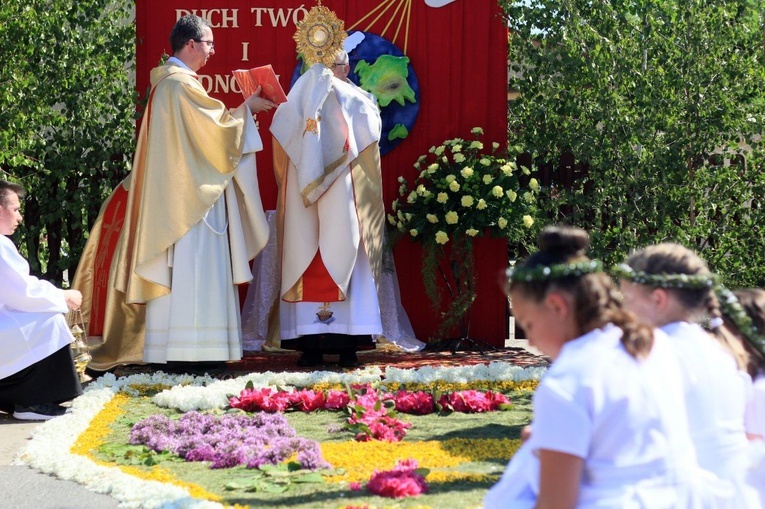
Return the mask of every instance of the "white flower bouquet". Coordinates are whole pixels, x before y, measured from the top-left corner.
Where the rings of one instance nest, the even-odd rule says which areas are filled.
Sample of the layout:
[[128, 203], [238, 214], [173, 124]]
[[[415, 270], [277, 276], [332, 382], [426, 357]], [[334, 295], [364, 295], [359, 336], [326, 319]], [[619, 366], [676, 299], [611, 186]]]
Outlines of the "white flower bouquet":
[[486, 235], [505, 238], [512, 242], [526, 240], [535, 221], [537, 194], [540, 186], [535, 178], [529, 178], [530, 169], [517, 166], [515, 160], [520, 150], [500, 151], [500, 143], [492, 142], [488, 151], [480, 139], [483, 129], [477, 127], [472, 129], [475, 139], [471, 141], [456, 138], [448, 140], [438, 147], [431, 147], [429, 154], [421, 156], [414, 165], [420, 173], [411, 186], [404, 177], [400, 177], [399, 198], [392, 203], [393, 214], [388, 215], [388, 222], [399, 231], [424, 244], [442, 245], [456, 238]]
[[403, 177], [399, 177], [399, 197], [393, 201], [388, 220], [398, 238], [406, 236], [422, 245], [424, 251], [423, 274], [426, 291], [436, 309], [440, 309], [443, 289], [436, 281], [443, 281], [451, 297], [451, 304], [442, 314], [441, 326], [437, 334], [443, 338], [457, 323], [461, 323], [461, 337], [467, 337], [469, 325], [469, 310], [475, 298], [475, 285], [474, 264], [471, 239], [480, 236], [503, 238], [512, 244], [524, 244], [534, 236], [539, 182], [530, 175], [530, 169], [516, 165], [516, 159], [522, 150], [516, 148], [502, 149], [497, 141], [485, 146], [481, 139], [483, 128], [476, 127], [471, 130], [473, 141], [460, 138], [445, 140], [442, 145], [430, 148], [429, 154], [420, 156], [414, 166], [419, 172], [412, 185]]

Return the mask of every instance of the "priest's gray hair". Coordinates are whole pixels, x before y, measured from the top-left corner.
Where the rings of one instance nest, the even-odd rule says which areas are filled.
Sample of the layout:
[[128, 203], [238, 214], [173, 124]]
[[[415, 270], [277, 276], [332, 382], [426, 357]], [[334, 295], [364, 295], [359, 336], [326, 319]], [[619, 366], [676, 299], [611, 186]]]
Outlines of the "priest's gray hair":
[[180, 51], [189, 40], [200, 40], [203, 36], [203, 27], [211, 27], [211, 23], [204, 18], [191, 14], [182, 17], [177, 21], [170, 34], [169, 39], [173, 53]]
[[349, 64], [349, 57], [347, 52], [341, 49], [337, 51], [335, 55], [335, 59], [334, 59], [336, 64], [341, 64], [345, 65]]

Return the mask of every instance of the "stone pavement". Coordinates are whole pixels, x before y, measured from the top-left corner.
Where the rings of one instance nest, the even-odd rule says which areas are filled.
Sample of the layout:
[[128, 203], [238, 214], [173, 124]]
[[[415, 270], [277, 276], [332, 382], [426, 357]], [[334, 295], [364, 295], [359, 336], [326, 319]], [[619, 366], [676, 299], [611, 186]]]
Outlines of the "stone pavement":
[[22, 422], [12, 419], [10, 415], [0, 413], [0, 492], [2, 496], [0, 507], [11, 509], [118, 509], [118, 503], [109, 496], [92, 492], [75, 482], [63, 481], [49, 475], [40, 473], [26, 466], [11, 464], [23, 447], [39, 423]]

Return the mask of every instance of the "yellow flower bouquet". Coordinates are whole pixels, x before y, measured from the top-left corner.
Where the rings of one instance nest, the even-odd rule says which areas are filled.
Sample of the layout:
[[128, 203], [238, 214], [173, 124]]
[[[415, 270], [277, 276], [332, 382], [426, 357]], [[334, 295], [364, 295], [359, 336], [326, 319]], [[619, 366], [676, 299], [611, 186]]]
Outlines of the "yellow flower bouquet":
[[451, 304], [444, 314], [439, 336], [445, 334], [462, 320], [461, 334], [465, 337], [469, 326], [469, 308], [475, 298], [475, 286], [471, 238], [482, 236], [503, 238], [513, 245], [523, 244], [533, 236], [536, 213], [539, 184], [527, 167], [518, 167], [515, 160], [521, 149], [514, 147], [502, 150], [496, 141], [487, 146], [480, 140], [484, 130], [477, 126], [471, 130], [474, 140], [458, 138], [446, 140], [442, 145], [431, 147], [428, 154], [420, 156], [414, 166], [420, 172], [411, 185], [404, 177], [399, 177], [399, 197], [393, 201], [387, 222], [395, 229], [397, 237], [407, 236], [422, 245], [424, 250], [423, 273], [426, 290], [435, 308], [440, 308], [442, 290], [436, 282], [440, 275], [451, 297]]

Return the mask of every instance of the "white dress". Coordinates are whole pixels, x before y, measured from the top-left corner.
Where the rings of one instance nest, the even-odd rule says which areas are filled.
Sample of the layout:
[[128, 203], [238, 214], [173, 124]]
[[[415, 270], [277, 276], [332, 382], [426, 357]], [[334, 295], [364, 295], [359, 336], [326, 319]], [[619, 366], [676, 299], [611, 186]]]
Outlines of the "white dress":
[[750, 404], [747, 408], [745, 425], [747, 433], [761, 437], [750, 442], [750, 461], [747, 479], [748, 485], [758, 494], [760, 506], [765, 507], [765, 373], [761, 373], [755, 379], [753, 385], [753, 396]]
[[[710, 490], [718, 484], [712, 475], [702, 471], [697, 466], [693, 446], [689, 438], [683, 399], [683, 387], [676, 361], [663, 334], [657, 332], [653, 349], [647, 359], [640, 362], [628, 354], [620, 343], [621, 329], [610, 324], [566, 343], [541, 382], [534, 396], [534, 417], [531, 437], [509, 465], [508, 470], [518, 472], [515, 479], [504, 478], [484, 497], [485, 508], [534, 508], [538, 491], [538, 462], [533, 455], [542, 449], [570, 454], [584, 459], [584, 469], [576, 508], [625, 508], [666, 509], [718, 507]], [[719, 496], [730, 496], [725, 486], [721, 486]]]
[[698, 325], [685, 322], [674, 322], [660, 328], [670, 337], [670, 344], [681, 366], [685, 387], [685, 397], [691, 440], [692, 438], [700, 466], [733, 483], [737, 495], [732, 507], [746, 509], [761, 507], [751, 489], [746, 486], [745, 479], [748, 462], [748, 441], [745, 433], [744, 422], [745, 409], [751, 388], [751, 380], [748, 374], [739, 370], [733, 358], [718, 341]]
[[745, 428], [747, 433], [754, 435], [758, 435], [765, 439], [765, 373], [760, 372], [754, 380], [752, 388], [753, 390], [752, 398], [747, 406], [745, 414]]
[[45, 358], [71, 343], [74, 339], [68, 327], [63, 313], [68, 311], [63, 291], [50, 283], [32, 276], [27, 262], [18, 252], [12, 241], [4, 235], [0, 235], [0, 325], [0, 379], [10, 376]]

